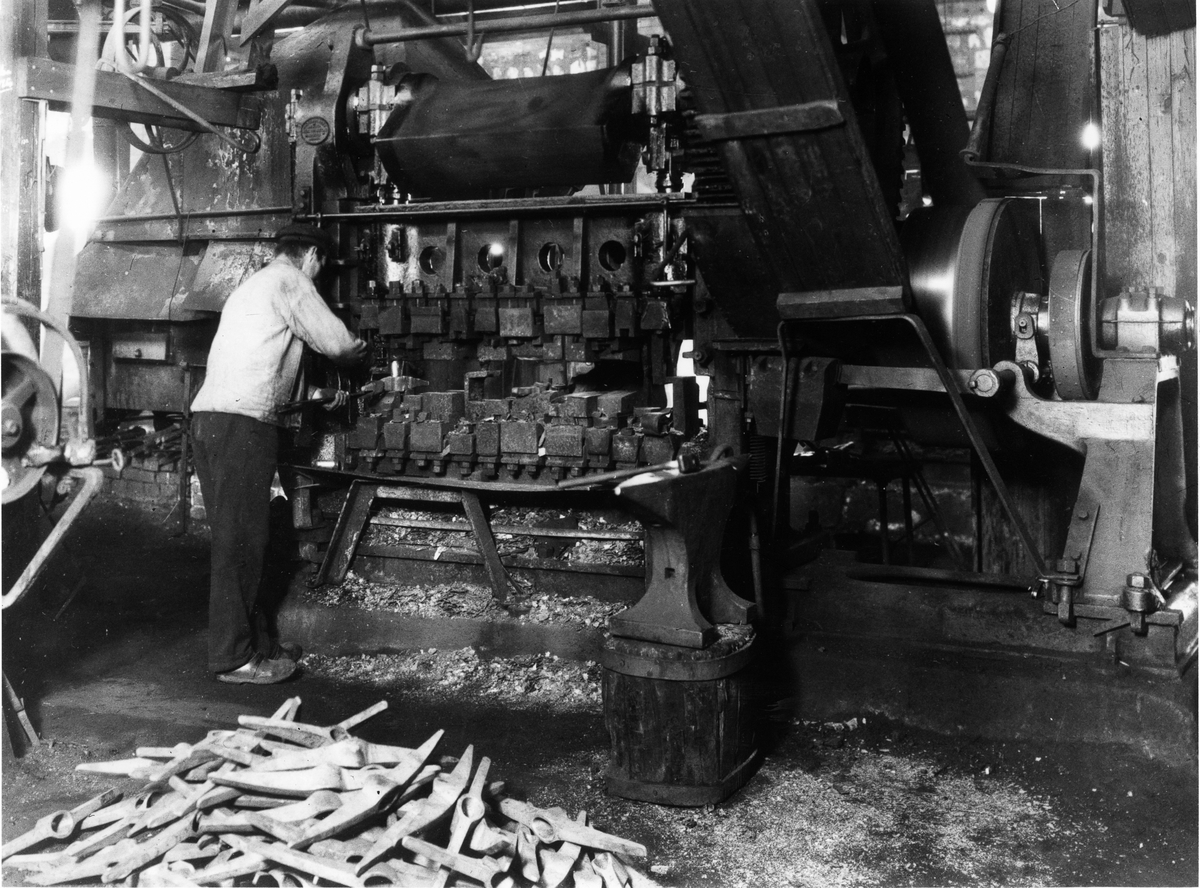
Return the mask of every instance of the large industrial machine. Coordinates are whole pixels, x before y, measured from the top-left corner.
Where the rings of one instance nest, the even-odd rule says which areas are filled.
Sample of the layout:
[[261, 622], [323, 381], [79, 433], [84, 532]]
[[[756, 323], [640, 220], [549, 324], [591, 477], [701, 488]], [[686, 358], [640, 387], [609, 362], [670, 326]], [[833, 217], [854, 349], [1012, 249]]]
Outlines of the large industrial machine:
[[[340, 246], [325, 286], [338, 313], [371, 345], [371, 366], [337, 383], [355, 394], [351, 410], [322, 425], [298, 410], [300, 490], [350, 490], [329, 550], [343, 572], [371, 507], [355, 496], [398, 486], [487, 497], [585, 487], [605, 492], [637, 468], [653, 469], [654, 491], [624, 489], [648, 534], [646, 598], [611, 628], [616, 636], [704, 651], [716, 641], [713, 626], [753, 620], [776, 630], [793, 620], [798, 601], [831, 619], [848, 608], [941, 645], [954, 627], [921, 625], [923, 593], [958, 598], [991, 626], [971, 629], [971, 645], [1089, 653], [1177, 676], [1194, 666], [1197, 630], [1194, 375], [1194, 259], [1173, 293], [1126, 273], [1132, 226], [1120, 189], [1130, 161], [1079, 140], [1100, 118], [1096, 5], [1000, 0], [988, 78], [969, 122], [934, 2], [684, 2], [496, 13], [465, 3], [461, 23], [435, 20], [414, 3], [232, 3], [146, 2], [155, 26], [139, 47], [134, 27], [110, 40], [98, 74], [94, 115], [135, 127], [144, 152], [80, 256], [70, 317], [89, 348], [97, 409], [186, 414], [224, 298], [269, 256], [272, 232], [297, 219], [327, 228]], [[848, 559], [790, 516], [799, 478], [858, 477], [881, 484], [878, 554]], [[594, 72], [494, 81], [478, 66], [479, 34], [590, 27], [608, 46], [609, 66]], [[978, 518], [965, 551], [949, 531], [924, 551], [913, 543], [911, 489], [936, 513], [938, 496], [921, 473], [924, 454], [969, 454]], [[22, 59], [17, 82], [26, 97], [60, 101], [70, 66], [46, 59]], [[989, 604], [998, 592], [1022, 597], [1017, 630]], [[889, 480], [905, 491], [900, 541], [887, 514]], [[908, 603], [871, 617], [879, 589], [900, 590]], [[708, 395], [676, 370], [685, 341]], [[662, 23], [639, 35], [639, 19]]]

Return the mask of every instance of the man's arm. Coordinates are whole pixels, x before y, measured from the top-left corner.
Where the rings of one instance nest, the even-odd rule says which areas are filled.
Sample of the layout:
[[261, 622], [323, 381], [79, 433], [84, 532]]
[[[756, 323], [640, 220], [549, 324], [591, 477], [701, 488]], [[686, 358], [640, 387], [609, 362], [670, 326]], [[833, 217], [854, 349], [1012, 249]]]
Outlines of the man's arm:
[[366, 356], [367, 347], [363, 341], [354, 337], [342, 322], [329, 308], [309, 280], [304, 279], [289, 287], [285, 297], [288, 324], [295, 334], [316, 351], [340, 364], [355, 364]]

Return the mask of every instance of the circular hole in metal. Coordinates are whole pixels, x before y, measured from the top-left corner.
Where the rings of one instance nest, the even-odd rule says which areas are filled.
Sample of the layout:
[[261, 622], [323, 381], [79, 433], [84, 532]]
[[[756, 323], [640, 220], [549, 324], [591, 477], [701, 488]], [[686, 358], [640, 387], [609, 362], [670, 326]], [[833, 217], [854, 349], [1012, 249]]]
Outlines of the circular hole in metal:
[[561, 268], [564, 257], [564, 252], [561, 246], [554, 242], [546, 242], [540, 249], [538, 255], [538, 261], [541, 268], [544, 272], [551, 273], [555, 273]]
[[490, 243], [482, 246], [478, 254], [478, 264], [481, 270], [490, 274], [502, 265], [504, 260], [504, 249], [502, 245], [495, 243]]
[[603, 243], [599, 249], [599, 260], [602, 267], [609, 272], [616, 272], [625, 264], [627, 252], [623, 244], [614, 240], [610, 240]]
[[444, 264], [446, 256], [445, 251], [438, 247], [434, 246], [428, 246], [420, 251], [418, 258], [418, 263], [422, 271], [427, 274], [435, 274], [439, 273]]

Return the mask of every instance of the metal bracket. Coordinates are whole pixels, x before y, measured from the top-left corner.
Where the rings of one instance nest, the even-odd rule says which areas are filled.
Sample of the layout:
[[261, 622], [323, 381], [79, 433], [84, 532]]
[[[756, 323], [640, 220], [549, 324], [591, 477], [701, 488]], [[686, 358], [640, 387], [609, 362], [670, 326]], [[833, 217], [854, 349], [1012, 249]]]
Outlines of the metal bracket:
[[1081, 586], [1085, 577], [1101, 504], [1088, 494], [1082, 492], [1075, 505], [1063, 557], [1056, 562], [1055, 571], [1040, 577], [1038, 582], [1046, 591], [1050, 602], [1044, 608], [1049, 612], [1052, 608], [1063, 626], [1074, 626], [1076, 615], [1075, 590]]

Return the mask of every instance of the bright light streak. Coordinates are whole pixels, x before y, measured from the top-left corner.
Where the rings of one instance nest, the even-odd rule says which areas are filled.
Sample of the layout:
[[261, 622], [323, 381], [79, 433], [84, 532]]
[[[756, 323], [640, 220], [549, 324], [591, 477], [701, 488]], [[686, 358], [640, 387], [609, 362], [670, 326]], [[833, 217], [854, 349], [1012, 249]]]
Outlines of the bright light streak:
[[1081, 141], [1084, 148], [1089, 151], [1094, 151], [1100, 147], [1101, 141], [1101, 135], [1099, 127], [1093, 122], [1088, 122], [1084, 127], [1081, 134]]
[[110, 183], [104, 173], [91, 160], [85, 160], [77, 166], [66, 169], [63, 174], [56, 198], [58, 205], [59, 218], [62, 225], [78, 230], [87, 230], [102, 215], [110, 195]]

